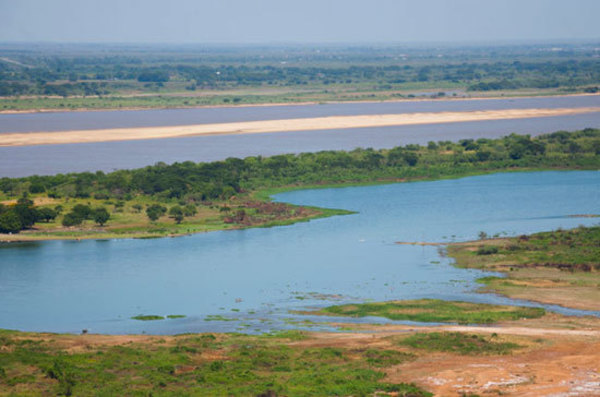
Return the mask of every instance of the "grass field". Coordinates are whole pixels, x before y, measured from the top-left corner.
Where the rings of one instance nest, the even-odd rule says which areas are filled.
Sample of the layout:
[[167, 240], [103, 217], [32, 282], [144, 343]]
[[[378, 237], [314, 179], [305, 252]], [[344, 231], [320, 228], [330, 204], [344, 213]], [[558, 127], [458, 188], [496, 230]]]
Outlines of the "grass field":
[[417, 386], [404, 383], [388, 383], [383, 380], [386, 368], [413, 359], [414, 355], [395, 347], [383, 350], [304, 346], [296, 344], [312, 337], [296, 331], [258, 336], [201, 334], [170, 337], [107, 337], [94, 344], [94, 335], [80, 337], [46, 334], [27, 334], [10, 331], [0, 331], [0, 395], [29, 395], [98, 396], [121, 395], [142, 396], [269, 395], [305, 396], [312, 395], [371, 395], [377, 392], [394, 392], [399, 396], [431, 396]]

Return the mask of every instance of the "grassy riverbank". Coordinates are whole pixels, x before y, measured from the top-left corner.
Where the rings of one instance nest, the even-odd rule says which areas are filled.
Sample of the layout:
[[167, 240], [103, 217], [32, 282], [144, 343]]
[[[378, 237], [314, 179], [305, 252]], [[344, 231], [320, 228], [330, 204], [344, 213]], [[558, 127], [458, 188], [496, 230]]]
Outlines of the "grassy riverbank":
[[432, 395], [415, 386], [405, 383], [391, 383], [384, 380], [386, 368], [414, 359], [412, 354], [397, 348], [379, 350], [310, 346], [311, 336], [296, 332], [257, 336], [222, 334], [185, 335], [172, 337], [132, 337], [72, 336], [49, 334], [32, 334], [2, 331], [0, 335], [0, 395], [75, 395], [80, 396], [103, 395], [175, 396], [228, 395], [266, 396], [287, 395], [371, 395], [377, 392], [394, 392], [401, 396], [428, 396]]
[[[567, 392], [594, 382], [594, 371], [600, 352], [600, 323], [595, 319], [571, 319], [561, 316], [549, 315], [536, 319], [504, 321], [494, 326], [476, 327], [443, 326], [439, 327], [379, 326], [362, 324], [360, 332], [322, 333], [291, 331], [259, 335], [225, 334], [187, 334], [171, 336], [125, 335], [68, 335], [0, 330], [0, 396], [41, 396], [45, 395], [78, 396], [117, 395], [146, 396], [217, 396], [230, 395], [265, 396], [351, 395], [380, 396], [483, 395], [490, 392], [506, 395], [537, 391], [541, 388], [555, 392]], [[481, 304], [480, 310], [496, 310]], [[425, 314], [427, 308], [415, 309]]]
[[[102, 172], [0, 179], [0, 235], [0, 241], [24, 241], [54, 239], [115, 238], [175, 236], [208, 231], [281, 225], [327, 216], [348, 214], [348, 211], [298, 206], [271, 202], [269, 195], [290, 190], [323, 187], [335, 187], [454, 178], [497, 172], [600, 169], [600, 129], [588, 129], [575, 132], [561, 132], [535, 137], [512, 135], [498, 139], [467, 139], [456, 142], [430, 142], [427, 146], [411, 145], [382, 150], [356, 149], [350, 152], [336, 151], [238, 159], [196, 164], [189, 162], [167, 165], [162, 163], [136, 170], [121, 170], [106, 174]], [[41, 208], [52, 214], [44, 219], [38, 214]], [[109, 216], [96, 220], [97, 211], [103, 212]], [[76, 218], [74, 212], [84, 213]]]
[[600, 226], [586, 228], [582, 227], [571, 230], [561, 230], [511, 238], [491, 239], [449, 245], [447, 249], [449, 256], [455, 259], [457, 266], [505, 273], [506, 277], [487, 277], [479, 280], [484, 286], [482, 291], [499, 293], [510, 297], [590, 310], [600, 311]]

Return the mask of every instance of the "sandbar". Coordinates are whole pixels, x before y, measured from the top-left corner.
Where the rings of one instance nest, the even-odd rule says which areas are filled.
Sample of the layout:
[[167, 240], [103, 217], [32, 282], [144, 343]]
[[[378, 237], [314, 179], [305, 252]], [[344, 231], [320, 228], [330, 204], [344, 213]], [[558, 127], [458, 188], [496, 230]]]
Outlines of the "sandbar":
[[338, 116], [290, 119], [219, 123], [173, 126], [122, 128], [50, 132], [4, 133], [0, 134], [0, 146], [21, 146], [100, 142], [189, 137], [193, 136], [268, 133], [300, 131], [382, 127], [492, 120], [563, 116], [600, 112], [600, 107], [582, 107], [580, 108], [557, 108], [553, 109], [541, 108], [454, 112], [430, 112], [372, 115]]

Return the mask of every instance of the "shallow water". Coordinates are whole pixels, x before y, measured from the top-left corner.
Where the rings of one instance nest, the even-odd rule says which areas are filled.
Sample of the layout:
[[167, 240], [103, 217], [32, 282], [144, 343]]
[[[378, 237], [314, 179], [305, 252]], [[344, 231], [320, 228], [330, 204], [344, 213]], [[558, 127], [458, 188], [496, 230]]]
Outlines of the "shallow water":
[[[150, 240], [64, 241], [0, 245], [0, 327], [34, 331], [77, 332], [84, 328], [100, 333], [170, 333], [216, 331], [262, 331], [292, 327], [299, 317], [289, 314], [288, 310], [355, 301], [425, 298], [456, 299], [495, 303], [510, 302], [504, 298], [474, 293], [476, 279], [486, 274], [478, 271], [453, 268], [438, 252], [437, 247], [406, 246], [396, 245], [395, 241], [446, 241], [475, 239], [479, 231], [512, 235], [598, 223], [597, 219], [567, 217], [574, 214], [600, 213], [600, 171], [497, 174], [453, 180], [290, 192], [278, 195], [275, 199], [292, 203], [355, 210], [358, 214], [316, 220], [283, 227], [220, 232], [176, 238]], [[138, 314], [186, 314], [185, 319], [144, 322], [128, 319]], [[222, 315], [234, 321], [205, 321], [208, 315]]]

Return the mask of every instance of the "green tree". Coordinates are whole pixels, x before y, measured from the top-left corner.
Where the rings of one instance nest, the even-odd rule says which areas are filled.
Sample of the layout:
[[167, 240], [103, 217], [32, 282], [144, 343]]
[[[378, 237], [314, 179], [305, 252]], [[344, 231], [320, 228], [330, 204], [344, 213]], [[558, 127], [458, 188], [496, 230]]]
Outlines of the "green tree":
[[183, 221], [184, 217], [184, 213], [182, 208], [177, 205], [172, 207], [169, 211], [169, 214], [170, 218], [174, 219], [177, 224], [179, 224]]
[[89, 219], [91, 218], [92, 212], [92, 208], [86, 205], [80, 204], [76, 204], [73, 208], [71, 212], [76, 216], [82, 219], [82, 220]]
[[195, 205], [193, 204], [188, 204], [184, 207], [183, 208], [183, 212], [186, 217], [190, 217], [196, 215], [197, 213], [197, 209]]
[[29, 200], [26, 196], [24, 196], [18, 199], [17, 204], [12, 207], [12, 211], [18, 216], [23, 229], [31, 226], [37, 221], [38, 217], [38, 212], [33, 205], [33, 201]]
[[146, 213], [148, 217], [151, 221], [155, 221], [157, 220], [166, 213], [167, 209], [163, 206], [156, 204], [150, 206], [146, 208]]
[[95, 222], [101, 226], [103, 226], [110, 218], [110, 214], [105, 207], [98, 207], [100, 208], [96, 208], [93, 212], [93, 218]]
[[37, 219], [42, 220], [47, 223], [52, 220], [53, 220], [58, 216], [58, 212], [54, 209], [47, 207], [42, 207], [44, 208], [39, 208], [37, 211]]
[[417, 163], [419, 158], [417, 154], [413, 152], [408, 152], [404, 154], [404, 159], [409, 166], [415, 166]]
[[0, 233], [17, 233], [23, 229], [23, 225], [22, 225], [18, 215], [12, 210], [8, 210], [0, 214]]
[[83, 219], [79, 217], [73, 212], [69, 212], [63, 216], [62, 223], [62, 225], [67, 227], [79, 225], [83, 222]]

